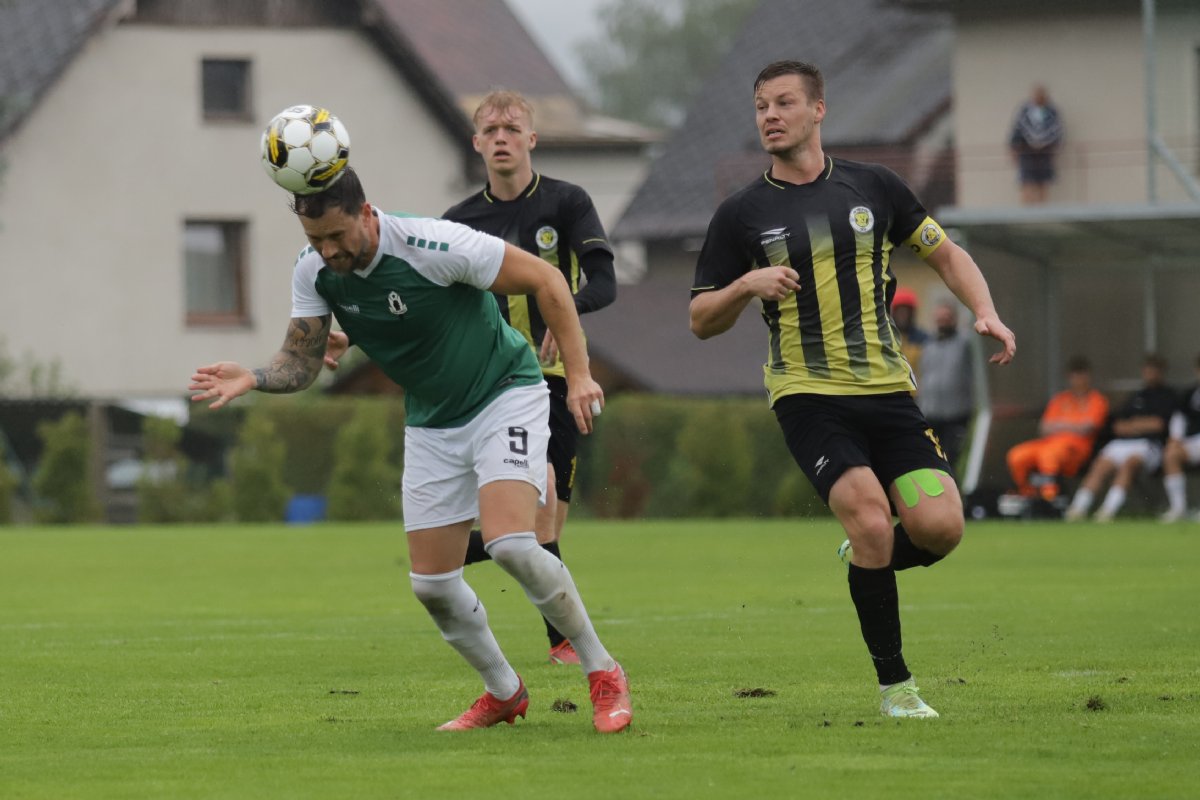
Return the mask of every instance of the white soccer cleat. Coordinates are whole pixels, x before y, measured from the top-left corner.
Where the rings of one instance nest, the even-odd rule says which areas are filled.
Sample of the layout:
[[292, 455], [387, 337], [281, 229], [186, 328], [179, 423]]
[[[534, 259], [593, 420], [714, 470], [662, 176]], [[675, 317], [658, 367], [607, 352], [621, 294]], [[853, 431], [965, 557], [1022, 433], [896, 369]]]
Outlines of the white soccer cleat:
[[1167, 524], [1179, 522], [1184, 520], [1186, 516], [1186, 509], [1170, 509], [1159, 516], [1159, 521], [1162, 523]]
[[938, 718], [939, 714], [922, 700], [918, 694], [919, 690], [912, 677], [900, 683], [891, 685], [882, 691], [880, 711], [882, 716], [896, 718], [919, 718], [923, 719]]
[[1111, 523], [1115, 517], [1115, 513], [1101, 509], [1094, 514], [1092, 518], [1092, 522], [1104, 524]]

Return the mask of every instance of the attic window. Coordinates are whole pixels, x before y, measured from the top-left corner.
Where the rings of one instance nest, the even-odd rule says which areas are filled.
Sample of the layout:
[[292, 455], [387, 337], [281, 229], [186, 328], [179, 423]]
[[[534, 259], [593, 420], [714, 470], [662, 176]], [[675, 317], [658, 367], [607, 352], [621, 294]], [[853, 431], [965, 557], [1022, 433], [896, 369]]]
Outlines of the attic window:
[[253, 120], [253, 115], [250, 106], [250, 60], [216, 59], [202, 59], [202, 97], [204, 118], [210, 120]]

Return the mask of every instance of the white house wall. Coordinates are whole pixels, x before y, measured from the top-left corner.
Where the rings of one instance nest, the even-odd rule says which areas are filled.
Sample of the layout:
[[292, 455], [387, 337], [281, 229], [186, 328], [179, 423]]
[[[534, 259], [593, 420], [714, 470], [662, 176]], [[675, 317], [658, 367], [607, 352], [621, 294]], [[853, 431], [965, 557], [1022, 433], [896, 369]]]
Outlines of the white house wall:
[[[1011, 206], [1019, 203], [1015, 167], [1007, 151], [1007, 138], [1015, 112], [1034, 84], [1044, 84], [1062, 116], [1067, 135], [1058, 162], [1059, 176], [1050, 193], [1050, 202], [1078, 204], [1140, 203], [1146, 201], [1145, 78], [1142, 26], [1136, 3], [1127, 14], [1036, 16], [974, 21], [965, 15], [958, 19], [953, 72], [955, 136], [958, 152], [958, 205], [965, 207]], [[1197, 132], [1197, 48], [1200, 44], [1200, 11], [1160, 15], [1157, 41], [1159, 124], [1161, 136], [1170, 143], [1194, 143]], [[1183, 190], [1164, 168], [1158, 172], [1159, 201], [1184, 200]], [[1193, 156], [1181, 150], [1180, 160]]]
[[[0, 334], [10, 357], [28, 354], [41, 363], [60, 362], [64, 380], [87, 396], [182, 396], [193, 367], [223, 358], [261, 365], [282, 343], [290, 313], [291, 264], [304, 243], [301, 228], [287, 207], [287, 196], [262, 173], [258, 153], [261, 131], [272, 114], [296, 102], [326, 105], [346, 122], [352, 137], [351, 163], [362, 173], [368, 199], [388, 209], [435, 215], [457, 199], [463, 165], [458, 150], [403, 79], [370, 42], [351, 30], [208, 29], [131, 25], [109, 28], [95, 35], [0, 152], [8, 167], [0, 178], [0, 260], [6, 286], [0, 296]], [[248, 327], [186, 327], [182, 230], [185, 219], [247, 220], [248, 224]], [[203, 122], [199, 65], [203, 57], [251, 59], [252, 122]]]

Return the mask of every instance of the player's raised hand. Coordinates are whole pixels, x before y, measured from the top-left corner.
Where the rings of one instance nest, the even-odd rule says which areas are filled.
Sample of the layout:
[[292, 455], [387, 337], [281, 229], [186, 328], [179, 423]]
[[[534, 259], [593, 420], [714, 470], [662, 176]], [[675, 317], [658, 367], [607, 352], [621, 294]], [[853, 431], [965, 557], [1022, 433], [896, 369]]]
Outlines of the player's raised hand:
[[339, 359], [349, 350], [350, 342], [348, 335], [342, 331], [331, 330], [326, 343], [326, 348], [323, 360], [325, 367], [330, 370], [337, 370], [339, 366]]
[[742, 279], [750, 293], [765, 301], [780, 301], [784, 299], [790, 294], [800, 290], [799, 275], [794, 269], [784, 266], [773, 266], [751, 270]]
[[189, 389], [198, 393], [191, 397], [191, 402], [199, 402], [216, 398], [208, 407], [214, 409], [221, 408], [237, 397], [255, 388], [257, 380], [253, 373], [235, 362], [220, 362], [215, 364], [198, 368], [191, 378]]
[[973, 327], [978, 334], [994, 338], [1003, 345], [1003, 349], [990, 357], [989, 362], [1003, 365], [1011, 362], [1016, 352], [1015, 334], [1001, 322], [998, 316], [994, 314], [978, 317]]

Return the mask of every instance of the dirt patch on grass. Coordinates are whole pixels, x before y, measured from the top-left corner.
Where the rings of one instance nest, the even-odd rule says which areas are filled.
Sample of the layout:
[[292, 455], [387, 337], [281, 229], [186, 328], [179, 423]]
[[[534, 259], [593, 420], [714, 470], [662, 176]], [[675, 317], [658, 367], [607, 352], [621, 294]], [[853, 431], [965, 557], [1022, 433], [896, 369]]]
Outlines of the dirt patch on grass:
[[577, 713], [578, 707], [575, 703], [568, 699], [556, 699], [551, 707], [551, 711], [559, 713]]
[[735, 690], [733, 694], [737, 698], [755, 698], [774, 697], [777, 693], [773, 690], [762, 688], [745, 688]]

